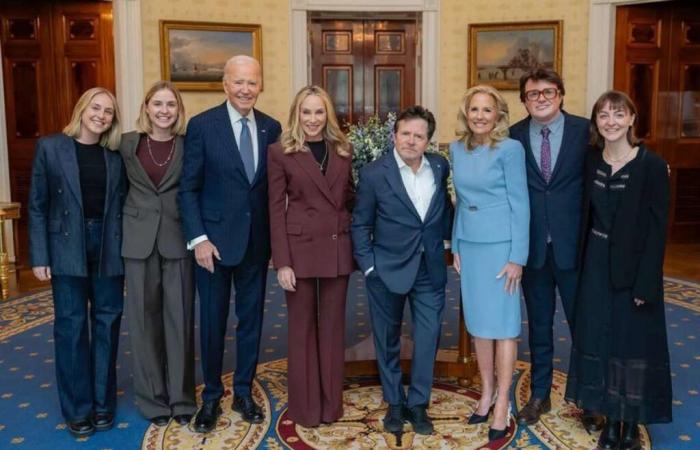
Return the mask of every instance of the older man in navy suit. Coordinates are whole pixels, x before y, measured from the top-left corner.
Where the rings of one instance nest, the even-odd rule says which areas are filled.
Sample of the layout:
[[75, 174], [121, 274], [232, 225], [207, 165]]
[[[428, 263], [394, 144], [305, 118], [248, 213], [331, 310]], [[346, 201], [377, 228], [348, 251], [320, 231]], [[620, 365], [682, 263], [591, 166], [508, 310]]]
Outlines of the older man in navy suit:
[[[530, 116], [510, 127], [511, 138], [520, 141], [525, 149], [528, 187], [530, 200], [530, 245], [528, 262], [524, 270], [522, 282], [528, 315], [529, 343], [531, 355], [531, 397], [516, 417], [519, 423], [531, 425], [537, 422], [542, 414], [551, 410], [550, 394], [553, 374], [553, 323], [556, 303], [555, 289], [558, 289], [566, 317], [571, 330], [577, 283], [577, 243], [580, 224], [584, 157], [589, 139], [589, 123], [587, 119], [566, 113], [562, 109], [565, 92], [563, 81], [557, 72], [547, 69], [537, 69], [523, 75], [520, 80], [520, 97]], [[591, 432], [603, 427], [600, 418], [584, 411], [583, 424]]]
[[[384, 422], [385, 430], [395, 433], [401, 432], [405, 418], [410, 421], [416, 434], [432, 434], [433, 426], [427, 414], [432, 384], [434, 363], [440, 334], [441, 316], [445, 301], [446, 267], [444, 256], [444, 241], [451, 237], [452, 205], [446, 187], [450, 166], [441, 155], [425, 153], [435, 128], [433, 114], [418, 105], [401, 112], [394, 126], [395, 148], [380, 159], [362, 168], [353, 215], [352, 232], [354, 255], [365, 276], [378, 363], [384, 398], [389, 406]], [[406, 297], [408, 298], [413, 318], [413, 350], [410, 388], [407, 395], [402, 385], [400, 363], [400, 331]]]
[[219, 402], [224, 392], [221, 380], [225, 336], [232, 279], [236, 290], [235, 306], [238, 323], [236, 334], [236, 358], [233, 410], [239, 412], [246, 421], [259, 424], [263, 419], [260, 407], [254, 402], [251, 393], [251, 385], [255, 375], [262, 324], [265, 286], [270, 250], [266, 153], [268, 144], [275, 142], [282, 130], [279, 122], [253, 108], [261, 88], [261, 69], [257, 60], [247, 56], [235, 56], [225, 63], [223, 85], [228, 101], [192, 118], [187, 129], [182, 175], [178, 200], [188, 248], [194, 249], [197, 265], [195, 277], [200, 300], [201, 359], [205, 386], [202, 396], [203, 403], [195, 419], [195, 431], [208, 432], [214, 428], [221, 413]]

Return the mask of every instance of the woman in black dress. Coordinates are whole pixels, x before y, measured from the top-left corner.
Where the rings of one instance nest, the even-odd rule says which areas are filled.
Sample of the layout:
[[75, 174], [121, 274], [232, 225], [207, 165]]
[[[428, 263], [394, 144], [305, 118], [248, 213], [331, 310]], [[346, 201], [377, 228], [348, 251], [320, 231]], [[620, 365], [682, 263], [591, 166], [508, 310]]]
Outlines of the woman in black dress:
[[599, 439], [599, 447], [603, 449], [640, 449], [638, 424], [671, 422], [671, 382], [664, 310], [663, 281], [663, 265], [669, 198], [668, 166], [664, 160], [640, 143], [634, 136], [635, 106], [626, 94], [615, 91], [603, 93], [594, 106], [591, 119], [591, 142], [597, 147], [587, 154], [580, 247], [582, 260], [580, 286], [576, 303], [574, 336], [566, 395], [567, 400], [575, 402], [581, 408], [598, 412], [606, 417], [606, 425]]

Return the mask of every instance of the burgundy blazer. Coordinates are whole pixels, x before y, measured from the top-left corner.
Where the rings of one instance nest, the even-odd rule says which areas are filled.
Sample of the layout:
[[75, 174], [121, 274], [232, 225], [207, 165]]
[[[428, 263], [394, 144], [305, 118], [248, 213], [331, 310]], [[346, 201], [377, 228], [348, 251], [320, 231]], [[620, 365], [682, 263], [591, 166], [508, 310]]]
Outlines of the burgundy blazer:
[[321, 171], [312, 153], [308, 151], [289, 154], [284, 154], [282, 145], [278, 142], [268, 146], [268, 174], [271, 239], [273, 265], [275, 269], [290, 265], [298, 278], [323, 277], [333, 277], [350, 274], [353, 270], [353, 262], [350, 229], [353, 190], [351, 176], [351, 164], [352, 156], [342, 157], [329, 148], [329, 161], [325, 176]]

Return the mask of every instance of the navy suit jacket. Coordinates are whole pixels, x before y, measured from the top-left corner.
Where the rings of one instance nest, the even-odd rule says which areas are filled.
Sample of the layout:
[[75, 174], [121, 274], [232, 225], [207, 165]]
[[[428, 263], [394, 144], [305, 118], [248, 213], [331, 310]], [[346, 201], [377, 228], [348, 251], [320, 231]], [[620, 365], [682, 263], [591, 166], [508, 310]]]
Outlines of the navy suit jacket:
[[[79, 276], [84, 277], [88, 275], [82, 198], [77, 158], [73, 139], [63, 134], [56, 134], [38, 139], [32, 169], [32, 177], [28, 209], [30, 247], [29, 245], [31, 267], [50, 266], [52, 275]], [[121, 216], [127, 185], [122, 158], [118, 152], [103, 149], [107, 174], [103, 223], [102, 247], [99, 264], [99, 275], [104, 276], [118, 276], [123, 274], [123, 262], [121, 257], [122, 229]]]
[[360, 170], [351, 230], [355, 259], [364, 273], [372, 266], [390, 291], [399, 294], [406, 294], [414, 284], [421, 259], [425, 255], [429, 276], [435, 289], [442, 289], [446, 282], [446, 266], [444, 252], [444, 241], [451, 238], [452, 203], [447, 191], [447, 181], [449, 174], [449, 165], [446, 159], [438, 154], [425, 153], [435, 177], [436, 189], [424, 221], [421, 220], [406, 191], [393, 152], [390, 151], [378, 160], [366, 165]]
[[583, 184], [584, 161], [589, 139], [589, 121], [584, 118], [572, 115], [562, 111], [564, 115], [564, 132], [560, 151], [551, 176], [550, 183], [546, 183], [534, 157], [530, 141], [530, 116], [510, 127], [510, 137], [521, 142], [526, 152], [526, 163], [530, 208], [530, 246], [527, 267], [538, 269], [544, 265], [546, 255], [547, 235], [548, 230], [551, 237], [555, 263], [558, 268], [564, 270], [574, 269], [577, 264], [577, 246], [579, 233]]
[[259, 111], [254, 110], [256, 124], [259, 156], [257, 170], [253, 182], [249, 183], [236, 142], [225, 102], [194, 117], [189, 121], [185, 142], [185, 149], [178, 201], [186, 241], [206, 234], [208, 238], [217, 248], [221, 257], [221, 264], [235, 266], [241, 262], [249, 245], [253, 263], [270, 260], [270, 250], [267, 171], [267, 146], [278, 139], [282, 129], [279, 122]]

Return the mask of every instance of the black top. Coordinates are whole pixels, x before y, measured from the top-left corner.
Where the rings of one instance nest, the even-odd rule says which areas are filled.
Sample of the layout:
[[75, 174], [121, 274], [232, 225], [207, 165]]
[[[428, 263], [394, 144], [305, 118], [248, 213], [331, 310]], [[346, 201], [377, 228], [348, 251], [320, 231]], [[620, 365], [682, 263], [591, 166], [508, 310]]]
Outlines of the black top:
[[98, 219], [102, 219], [104, 210], [106, 186], [106, 167], [103, 147], [98, 144], [94, 144], [86, 145], [74, 140], [79, 171], [80, 187], [82, 195], [83, 211], [84, 218]]
[[639, 159], [642, 152], [638, 152], [636, 156], [612, 175], [612, 167], [601, 158], [595, 172], [595, 176], [591, 192], [591, 203], [592, 223], [593, 229], [606, 234], [612, 229], [616, 211], [619, 203], [622, 192], [627, 188], [631, 168]]
[[329, 156], [329, 151], [326, 144], [324, 140], [319, 141], [307, 141], [306, 143], [310, 149], [322, 173], [325, 174], [328, 166]]

